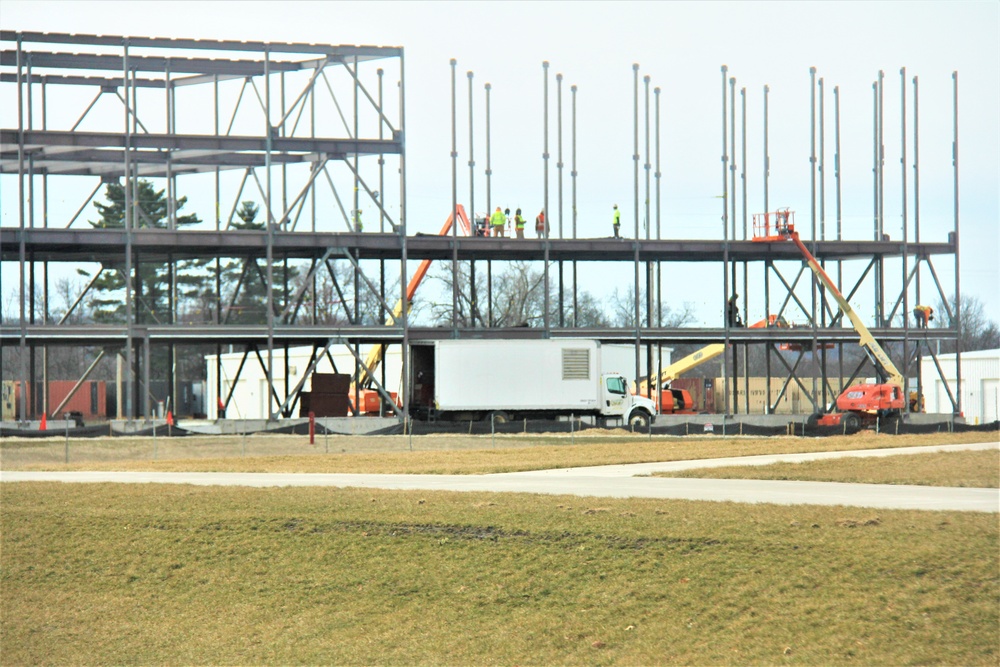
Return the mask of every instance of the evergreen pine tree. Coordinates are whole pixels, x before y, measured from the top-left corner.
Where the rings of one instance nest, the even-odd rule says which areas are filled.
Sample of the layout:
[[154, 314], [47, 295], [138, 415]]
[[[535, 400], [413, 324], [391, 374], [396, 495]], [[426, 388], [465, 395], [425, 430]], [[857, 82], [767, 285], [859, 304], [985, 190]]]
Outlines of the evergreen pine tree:
[[[134, 305], [135, 321], [139, 323], [165, 323], [170, 321], [169, 300], [170, 287], [169, 262], [145, 260], [140, 254], [138, 266], [133, 267], [138, 278], [134, 287]], [[90, 305], [96, 321], [108, 323], [125, 322], [124, 275], [126, 263], [122, 260], [106, 266], [103, 272], [94, 284]], [[139, 179], [136, 183], [133, 228], [168, 228], [168, 203], [163, 189], [157, 191], [149, 180]], [[108, 203], [97, 202], [93, 203], [100, 215], [100, 220], [89, 222], [93, 227], [99, 229], [120, 229], [125, 227], [125, 186], [119, 183], [108, 183], [104, 196]], [[197, 294], [206, 277], [200, 268], [207, 260], [183, 260], [175, 263], [175, 278], [179, 300]], [[176, 215], [177, 228], [202, 222], [196, 214]], [[176, 210], [180, 211], [187, 202], [186, 196], [176, 201]], [[81, 275], [88, 275], [84, 270], [78, 270]]]

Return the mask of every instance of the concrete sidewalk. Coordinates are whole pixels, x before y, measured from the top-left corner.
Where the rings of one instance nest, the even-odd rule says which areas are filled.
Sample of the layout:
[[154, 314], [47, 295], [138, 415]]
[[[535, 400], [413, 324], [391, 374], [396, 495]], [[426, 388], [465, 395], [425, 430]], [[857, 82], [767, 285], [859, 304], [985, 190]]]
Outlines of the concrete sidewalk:
[[149, 483], [260, 487], [315, 486], [437, 491], [506, 492], [624, 498], [634, 497], [753, 503], [835, 505], [887, 509], [901, 509], [1000, 512], [1000, 490], [967, 488], [855, 484], [823, 482], [642, 477], [651, 473], [733, 465], [765, 465], [777, 462], [852, 457], [890, 456], [943, 451], [987, 450], [1000, 448], [997, 442], [969, 444], [798, 454], [787, 454], [661, 463], [651, 463], [480, 475], [316, 474], [271, 473], [183, 473], [79, 471], [67, 472], [0, 471], [0, 482], [51, 481], [86, 483]]

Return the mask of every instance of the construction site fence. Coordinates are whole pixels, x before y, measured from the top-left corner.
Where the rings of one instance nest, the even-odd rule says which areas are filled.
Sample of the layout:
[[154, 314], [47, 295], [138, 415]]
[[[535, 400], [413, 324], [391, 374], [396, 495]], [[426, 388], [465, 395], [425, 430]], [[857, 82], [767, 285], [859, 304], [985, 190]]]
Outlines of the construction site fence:
[[[805, 422], [792, 421], [780, 426], [763, 426], [739, 421], [711, 424], [695, 421], [676, 424], [654, 424], [646, 426], [597, 425], [582, 421], [522, 420], [506, 422], [475, 421], [455, 422], [429, 422], [409, 421], [360, 434], [348, 434], [328, 428], [318, 421], [314, 425], [314, 435], [339, 436], [460, 435], [567, 434], [585, 432], [590, 436], [602, 433], [659, 436], [753, 436], [757, 437], [778, 436], [820, 437], [850, 434], [845, 425], [809, 427]], [[190, 436], [213, 437], [206, 433], [164, 424], [124, 432], [118, 431], [106, 424], [70, 428], [42, 430], [21, 428], [5, 428], [0, 431], [0, 438], [93, 438], [152, 437], [180, 438]], [[873, 430], [880, 433], [895, 435], [962, 432], [995, 432], [1000, 430], [1000, 421], [975, 425], [949, 421], [915, 424], [896, 419], [876, 424]], [[223, 435], [294, 435], [309, 436], [310, 426], [307, 421], [274, 428], [241, 428], [237, 422], [233, 431]]]

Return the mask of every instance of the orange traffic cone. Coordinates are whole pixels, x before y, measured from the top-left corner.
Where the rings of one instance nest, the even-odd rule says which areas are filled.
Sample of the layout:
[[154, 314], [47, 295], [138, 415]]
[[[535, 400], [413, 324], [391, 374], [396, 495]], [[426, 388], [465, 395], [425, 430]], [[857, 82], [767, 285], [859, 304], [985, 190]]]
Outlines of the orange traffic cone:
[[168, 411], [166, 417], [166, 421], [167, 425], [172, 426], [174, 425], [174, 419], [173, 421], [172, 411]]
[[40, 426], [39, 425], [39, 430], [43, 431], [47, 430], [47, 420], [46, 415], [44, 412], [41, 417]]

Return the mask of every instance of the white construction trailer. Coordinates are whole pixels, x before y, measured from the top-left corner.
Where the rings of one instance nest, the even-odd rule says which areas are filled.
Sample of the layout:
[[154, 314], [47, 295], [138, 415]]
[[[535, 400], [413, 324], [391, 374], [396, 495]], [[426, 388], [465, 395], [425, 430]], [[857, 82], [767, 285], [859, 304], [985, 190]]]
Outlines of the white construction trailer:
[[[962, 399], [961, 404], [966, 423], [973, 424], [991, 423], [1000, 419], [1000, 349], [965, 352], [961, 354]], [[929, 355], [921, 358], [921, 370], [926, 413], [951, 413], [953, 408], [944, 384], [932, 359]], [[936, 356], [952, 396], [956, 395], [957, 388], [955, 354], [943, 354]]]
[[[222, 354], [222, 391], [224, 399], [235, 385], [225, 416], [230, 419], [268, 419], [268, 398], [266, 370], [252, 351], [247, 357], [241, 371], [240, 365], [244, 358], [242, 351]], [[308, 369], [312, 348], [308, 347], [289, 348], [287, 383], [285, 376], [285, 360], [284, 349], [274, 348], [273, 364], [274, 384], [278, 397], [284, 400], [287, 385], [289, 393], [294, 389]], [[335, 363], [336, 369], [324, 353], [316, 367], [315, 372], [324, 373], [336, 372], [354, 374], [356, 358], [341, 345], [330, 347], [330, 355]], [[207, 415], [210, 419], [220, 418], [219, 411], [216, 355], [206, 356], [205, 404]], [[399, 345], [389, 347], [384, 357], [386, 390], [398, 393], [401, 383], [402, 366]], [[363, 360], [367, 357], [370, 346], [361, 346], [360, 355]], [[376, 380], [382, 381], [382, 368], [375, 370]], [[302, 391], [311, 391], [311, 383], [307, 378]], [[261, 355], [266, 365], [267, 353], [263, 349]]]

